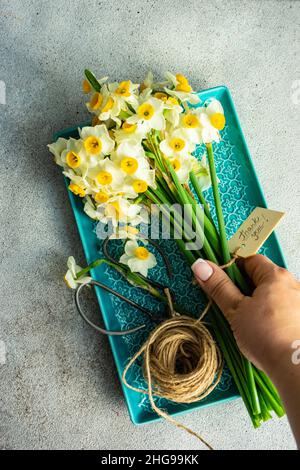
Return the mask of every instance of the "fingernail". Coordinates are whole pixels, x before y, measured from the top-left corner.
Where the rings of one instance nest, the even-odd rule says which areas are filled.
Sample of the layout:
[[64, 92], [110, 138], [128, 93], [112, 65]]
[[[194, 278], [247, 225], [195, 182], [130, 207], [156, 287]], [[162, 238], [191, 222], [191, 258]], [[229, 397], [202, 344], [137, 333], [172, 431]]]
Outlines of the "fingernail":
[[197, 277], [202, 281], [206, 281], [210, 278], [213, 273], [213, 268], [204, 260], [200, 258], [201, 259], [196, 260], [192, 266], [191, 267], [192, 270]]

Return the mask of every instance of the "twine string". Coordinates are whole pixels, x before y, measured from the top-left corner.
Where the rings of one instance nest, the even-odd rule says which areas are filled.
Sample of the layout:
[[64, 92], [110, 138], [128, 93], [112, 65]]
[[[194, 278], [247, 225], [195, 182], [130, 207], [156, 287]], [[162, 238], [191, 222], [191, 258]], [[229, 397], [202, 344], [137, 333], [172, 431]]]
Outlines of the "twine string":
[[[123, 371], [122, 380], [127, 387], [139, 393], [147, 394], [152, 408], [157, 414], [177, 427], [182, 429], [199, 439], [209, 450], [213, 450], [212, 446], [199, 434], [170, 416], [167, 412], [156, 405], [154, 399], [154, 395], [179, 403], [193, 403], [207, 397], [218, 384], [221, 378], [223, 370], [223, 357], [211, 334], [202, 321], [212, 305], [211, 298], [202, 312], [196, 320], [187, 316], [179, 315], [174, 309], [171, 295], [168, 288], [166, 292], [171, 317], [156, 327], [150, 334], [147, 340], [129, 361]], [[148, 385], [147, 390], [135, 387], [127, 382], [126, 376], [130, 368], [141, 354], [143, 357], [143, 372]], [[235, 253], [230, 261], [219, 268], [226, 269], [236, 262], [238, 255]]]

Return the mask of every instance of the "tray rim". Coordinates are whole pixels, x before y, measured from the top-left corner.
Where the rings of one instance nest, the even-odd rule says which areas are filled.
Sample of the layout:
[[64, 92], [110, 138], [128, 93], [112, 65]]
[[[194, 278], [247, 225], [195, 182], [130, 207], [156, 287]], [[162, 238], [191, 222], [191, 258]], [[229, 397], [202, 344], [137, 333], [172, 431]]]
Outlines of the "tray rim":
[[[220, 92], [226, 93], [230, 104], [245, 151], [245, 156], [249, 164], [250, 169], [254, 177], [258, 192], [258, 195], [262, 202], [261, 207], [267, 208], [267, 204], [262, 187], [258, 178], [254, 163], [250, 153], [232, 97], [231, 93], [228, 87], [224, 85], [198, 90], [197, 94]], [[122, 390], [132, 423], [138, 426], [163, 420], [162, 418], [155, 414], [151, 417], [147, 417], [143, 420], [138, 420], [135, 415], [133, 409], [133, 404], [130, 399], [129, 391], [122, 380], [121, 368], [117, 351], [117, 344], [112, 336], [108, 336], [110, 346], [117, 371]], [[232, 396], [222, 398], [215, 401], [206, 403], [205, 401], [200, 405], [201, 401], [195, 403], [195, 407], [169, 413], [173, 416], [178, 416], [208, 407], [215, 406], [230, 402], [242, 398], [238, 392]], [[74, 195], [69, 191], [67, 191], [81, 241], [86, 261], [88, 258], [88, 244], [83, 232], [84, 232], [82, 225], [77, 215], [77, 209]], [[54, 142], [64, 134], [76, 132], [78, 128], [91, 125], [91, 121], [86, 121], [78, 125], [65, 128], [55, 132], [53, 135]], [[105, 297], [101, 294], [100, 290], [94, 290], [102, 312], [104, 313], [103, 320], [106, 328], [108, 327], [106, 319], [107, 315], [105, 303]], [[276, 233], [273, 232], [274, 241], [275, 241], [279, 255], [282, 259], [283, 266], [287, 268], [287, 263]], [[96, 268], [92, 268], [90, 272], [93, 278], [97, 276]], [[67, 178], [64, 177], [65, 182], [67, 186]]]

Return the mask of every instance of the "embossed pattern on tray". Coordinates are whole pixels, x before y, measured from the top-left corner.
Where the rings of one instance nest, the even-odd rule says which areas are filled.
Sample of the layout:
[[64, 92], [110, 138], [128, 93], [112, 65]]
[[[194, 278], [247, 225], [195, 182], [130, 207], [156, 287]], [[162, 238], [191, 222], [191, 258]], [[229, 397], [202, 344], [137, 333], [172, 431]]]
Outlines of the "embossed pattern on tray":
[[[203, 100], [214, 97], [220, 100], [224, 106], [227, 124], [222, 134], [222, 142], [215, 146], [215, 157], [222, 202], [228, 237], [233, 234], [255, 206], [265, 206], [265, 201], [254, 171], [229, 91], [224, 86], [198, 93]], [[109, 338], [120, 377], [125, 364], [140, 347], [155, 325], [148, 317], [114, 296], [97, 290], [97, 294], [104, 316], [104, 322], [107, 328], [127, 329], [142, 323], [146, 324], [145, 330], [128, 336]], [[175, 274], [170, 283], [161, 259], [158, 254], [158, 265], [150, 271], [150, 275], [161, 283], [169, 285], [176, 294], [176, 301], [188, 310], [195, 317], [206, 305], [199, 289], [191, 283], [191, 271], [177, 247], [176, 242], [169, 240], [160, 240], [160, 244], [169, 258]], [[157, 397], [157, 404], [165, 409], [171, 414], [175, 414], [235, 398], [238, 396], [229, 370], [225, 367], [220, 383], [210, 395], [198, 403], [186, 405], [173, 403]], [[107, 284], [131, 299], [157, 312], [162, 306], [147, 293], [128, 284], [115, 270], [106, 266], [92, 271], [93, 277]], [[88, 263], [98, 256], [102, 256], [101, 245], [96, 236], [95, 223], [83, 213], [81, 201], [69, 193]], [[122, 385], [131, 417], [136, 425], [157, 419], [151, 408], [147, 395], [139, 394], [128, 389]], [[274, 233], [260, 250], [279, 264], [284, 265], [283, 256]], [[129, 382], [137, 387], [146, 389], [146, 384], [142, 373], [141, 360], [138, 360], [129, 373]], [[111, 243], [110, 248], [113, 255], [118, 256], [122, 253], [122, 246], [119, 241]], [[205, 193], [215, 220], [215, 213], [211, 189]], [[58, 133], [55, 137], [76, 135], [74, 128]], [[205, 151], [204, 146], [199, 146], [195, 154], [200, 159]]]

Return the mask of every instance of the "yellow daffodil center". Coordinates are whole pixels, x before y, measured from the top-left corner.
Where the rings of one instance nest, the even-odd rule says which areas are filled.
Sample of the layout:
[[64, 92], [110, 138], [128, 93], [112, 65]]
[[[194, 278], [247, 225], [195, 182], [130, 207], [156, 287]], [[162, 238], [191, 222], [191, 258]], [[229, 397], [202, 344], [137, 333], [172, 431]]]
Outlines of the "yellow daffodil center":
[[97, 180], [99, 184], [103, 185], [107, 185], [111, 183], [113, 178], [112, 177], [111, 173], [110, 173], [106, 171], [100, 171], [96, 177]]
[[102, 191], [99, 191], [94, 197], [95, 201], [100, 203], [104, 203], [108, 201], [109, 197], [109, 196], [106, 192]]
[[138, 193], [143, 193], [148, 190], [148, 185], [145, 181], [141, 180], [137, 180], [133, 182], [132, 186], [135, 192]]
[[182, 74], [176, 74], [176, 78], [177, 82], [178, 82], [182, 84], [186, 84], [188, 83], [188, 79]]
[[133, 174], [137, 171], [138, 167], [138, 161], [134, 158], [130, 157], [126, 157], [121, 160], [121, 165], [120, 163], [121, 168], [125, 173], [129, 174]]
[[210, 121], [213, 127], [217, 128], [218, 130], [222, 130], [225, 126], [225, 116], [221, 113], [215, 113], [210, 116]]
[[132, 133], [136, 130], [137, 126], [136, 124], [130, 124], [126, 122], [124, 122], [122, 126], [122, 128], [124, 131], [124, 132], [128, 133]]
[[125, 231], [131, 234], [136, 235], [140, 232], [139, 231], [137, 228], [129, 226], [130, 225], [127, 225], [123, 227]]
[[103, 113], [107, 112], [111, 110], [114, 104], [114, 101], [112, 97], [109, 97], [107, 101], [102, 110]]
[[98, 137], [94, 136], [88, 136], [84, 141], [84, 146], [86, 150], [89, 154], [96, 155], [100, 153], [102, 149], [102, 145], [101, 141]]
[[163, 101], [166, 102], [168, 98], [167, 94], [162, 92], [156, 92], [155, 94], [154, 92], [154, 97]]
[[85, 78], [82, 83], [82, 89], [83, 93], [87, 94], [91, 92], [92, 89], [90, 84]]
[[179, 104], [178, 100], [174, 97], [170, 96], [169, 98], [168, 96], [167, 103], [170, 103], [174, 105], [179, 105]]
[[177, 172], [181, 167], [181, 163], [178, 159], [174, 159], [172, 162], [173, 169]]
[[99, 109], [103, 101], [103, 95], [100, 93], [94, 93], [90, 102], [90, 107], [94, 110], [95, 110]]
[[175, 89], [176, 89], [176, 91], [184, 92], [188, 93], [192, 92], [192, 87], [188, 84], [178, 84]]
[[149, 120], [153, 117], [154, 113], [154, 107], [149, 103], [145, 103], [141, 105], [140, 105], [137, 110], [137, 113], [140, 118], [145, 120]]
[[142, 260], [146, 260], [149, 256], [150, 253], [149, 252], [145, 247], [139, 247], [134, 250], [134, 252], [135, 256], [139, 259]]
[[170, 140], [169, 145], [175, 152], [179, 152], [184, 149], [185, 145], [185, 141], [183, 139], [179, 138], [174, 138]]
[[81, 159], [79, 155], [72, 151], [71, 151], [67, 153], [66, 158], [66, 162], [69, 167], [74, 169], [75, 168], [79, 167], [81, 163]]
[[67, 278], [66, 279], [66, 274], [64, 277], [65, 284], [66, 282], [67, 287], [71, 289], [72, 287], [69, 282]]
[[130, 95], [130, 81], [124, 81], [120, 83], [118, 87], [115, 91], [116, 94], [122, 96], [129, 97]]
[[189, 128], [195, 128], [199, 126], [200, 124], [198, 117], [192, 114], [187, 114], [183, 117], [182, 122], [184, 127]]
[[122, 214], [122, 209], [121, 211], [120, 205], [118, 201], [113, 201], [115, 202], [110, 203], [110, 206], [114, 209], [115, 215], [115, 217], [119, 219], [120, 218]]
[[74, 183], [71, 183], [68, 188], [72, 192], [76, 195], [81, 196], [79, 197], [84, 197], [86, 194], [85, 190], [81, 188], [81, 187]]
[[178, 82], [175, 88], [176, 91], [189, 92], [193, 91], [192, 90], [191, 86], [190, 86], [188, 81], [186, 77], [185, 76], [181, 74], [177, 74], [176, 77], [177, 82]]

